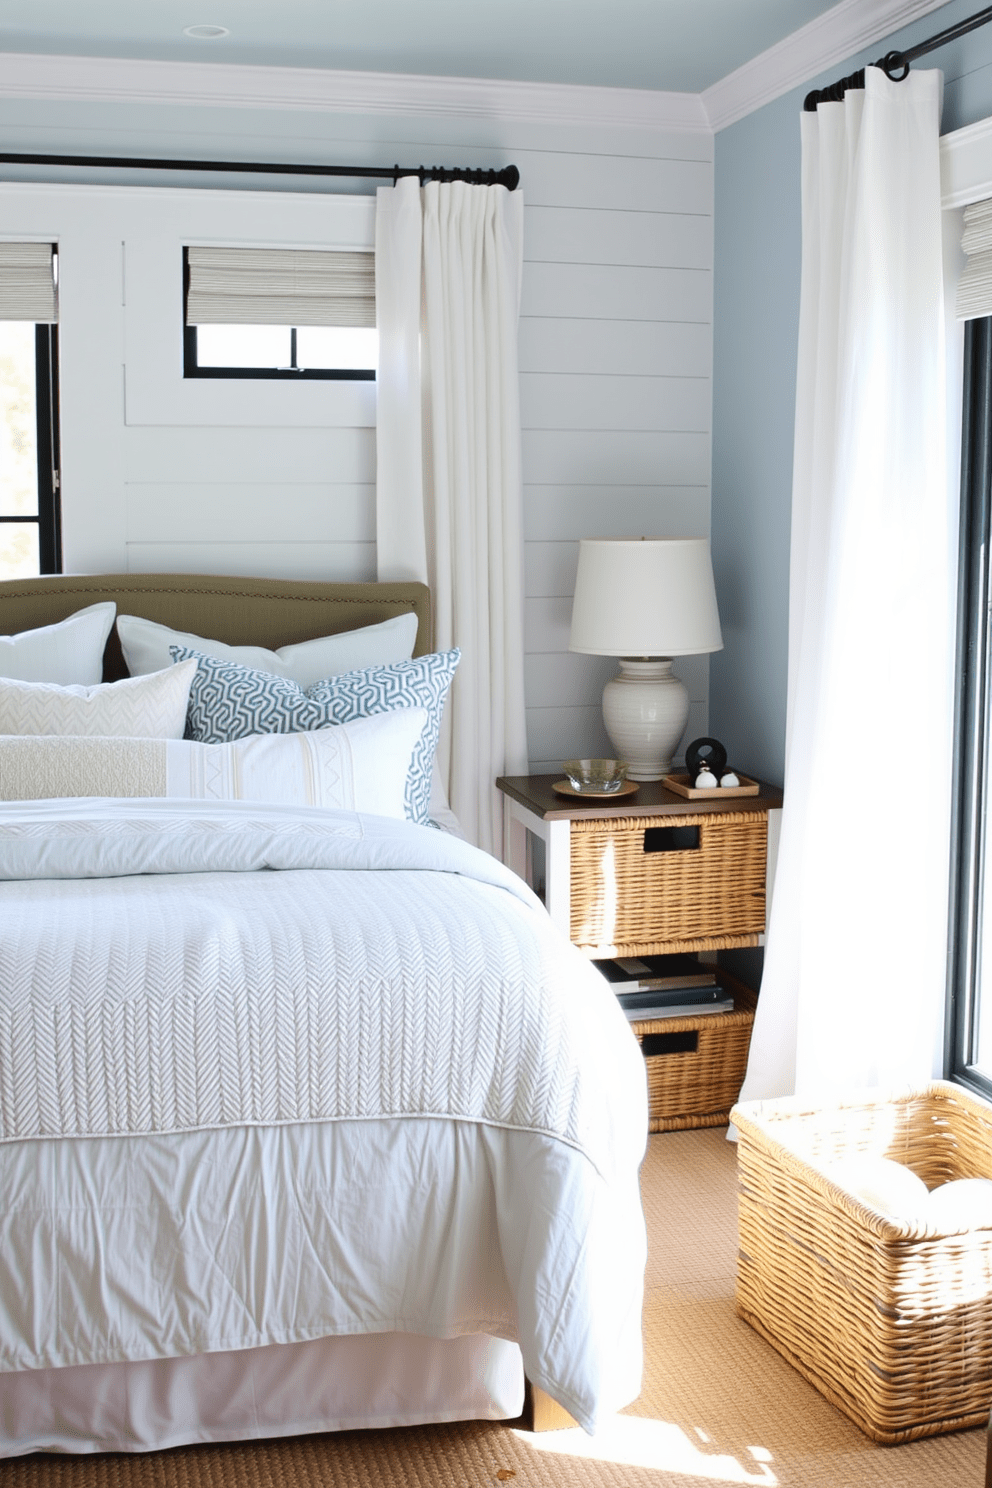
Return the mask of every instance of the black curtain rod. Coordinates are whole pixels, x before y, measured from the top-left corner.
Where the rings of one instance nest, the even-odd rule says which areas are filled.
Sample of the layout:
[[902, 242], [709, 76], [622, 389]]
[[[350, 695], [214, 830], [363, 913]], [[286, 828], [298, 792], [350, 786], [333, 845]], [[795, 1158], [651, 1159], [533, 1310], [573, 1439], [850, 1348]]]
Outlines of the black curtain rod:
[[511, 192], [519, 185], [519, 169], [513, 164], [500, 170], [488, 169], [433, 167], [365, 167], [313, 164], [294, 164], [259, 162], [143, 158], [139, 157], [87, 156], [9, 152], [0, 152], [0, 164], [88, 167], [229, 173], [261, 173], [265, 174], [387, 179], [395, 184], [402, 177], [417, 176], [422, 184], [428, 181], [450, 182], [457, 181], [483, 185], [501, 185]]
[[[992, 5], [982, 10], [903, 52], [891, 51], [874, 64], [894, 81], [903, 81], [909, 74], [910, 62], [992, 21]], [[809, 93], [804, 100], [804, 111], [814, 112], [820, 102], [837, 102], [842, 100], [847, 89], [862, 89], [865, 82], [865, 69], [861, 69], [848, 77], [841, 79], [826, 88]]]

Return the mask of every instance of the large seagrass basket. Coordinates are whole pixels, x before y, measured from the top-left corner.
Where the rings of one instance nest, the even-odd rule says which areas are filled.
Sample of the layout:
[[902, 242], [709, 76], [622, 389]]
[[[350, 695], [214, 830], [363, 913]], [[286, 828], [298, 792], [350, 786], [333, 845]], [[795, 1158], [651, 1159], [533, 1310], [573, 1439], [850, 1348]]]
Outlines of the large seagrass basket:
[[992, 1226], [949, 1232], [917, 1220], [895, 1221], [837, 1186], [823, 1169], [829, 1163], [857, 1155], [884, 1156], [907, 1165], [931, 1188], [956, 1178], [992, 1176], [992, 1106], [956, 1086], [937, 1081], [926, 1088], [816, 1108], [796, 1099], [740, 1104], [730, 1114], [739, 1134], [740, 1226], [737, 1311], [815, 1387], [876, 1441], [891, 1444], [985, 1424], [992, 1405]]

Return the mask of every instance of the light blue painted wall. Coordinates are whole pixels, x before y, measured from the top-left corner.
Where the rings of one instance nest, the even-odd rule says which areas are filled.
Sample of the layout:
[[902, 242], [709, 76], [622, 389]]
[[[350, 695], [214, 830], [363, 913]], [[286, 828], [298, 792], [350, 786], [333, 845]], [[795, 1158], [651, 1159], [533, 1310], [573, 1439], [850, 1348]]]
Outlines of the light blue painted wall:
[[[975, 12], [975, 0], [957, 0], [718, 134], [715, 153], [714, 384], [712, 494], [712, 549], [726, 648], [712, 657], [710, 675], [710, 733], [722, 740], [743, 769], [781, 785], [783, 777], [786, 704], [788, 588], [792, 451], [801, 254], [799, 116], [806, 91], [833, 81], [893, 50], [910, 46]], [[992, 114], [992, 24], [916, 63], [940, 67], [946, 76], [942, 131], [950, 132]]]

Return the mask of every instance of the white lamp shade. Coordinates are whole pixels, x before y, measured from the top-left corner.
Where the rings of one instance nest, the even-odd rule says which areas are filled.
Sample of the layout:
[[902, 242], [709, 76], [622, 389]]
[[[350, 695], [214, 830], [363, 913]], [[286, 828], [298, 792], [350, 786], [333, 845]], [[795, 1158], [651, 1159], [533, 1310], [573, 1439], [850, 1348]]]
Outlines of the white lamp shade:
[[580, 545], [569, 649], [576, 652], [623, 657], [668, 657], [705, 653], [723, 648], [708, 539], [698, 538], [671, 539], [582, 539]]

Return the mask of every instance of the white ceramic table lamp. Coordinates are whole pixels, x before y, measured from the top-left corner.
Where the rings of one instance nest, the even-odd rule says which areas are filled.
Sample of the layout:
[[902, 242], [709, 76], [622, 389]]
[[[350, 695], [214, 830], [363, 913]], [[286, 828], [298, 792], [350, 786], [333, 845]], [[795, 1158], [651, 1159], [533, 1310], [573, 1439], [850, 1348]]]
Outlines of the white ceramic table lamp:
[[657, 780], [671, 771], [672, 755], [684, 731], [690, 702], [684, 684], [670, 672], [674, 656], [713, 652], [723, 647], [708, 540], [698, 538], [674, 539], [581, 539], [572, 617], [570, 651], [620, 657], [621, 672], [605, 686], [603, 697], [604, 724], [618, 757], [630, 762], [629, 777], [635, 780]]

